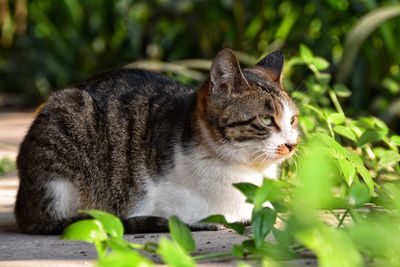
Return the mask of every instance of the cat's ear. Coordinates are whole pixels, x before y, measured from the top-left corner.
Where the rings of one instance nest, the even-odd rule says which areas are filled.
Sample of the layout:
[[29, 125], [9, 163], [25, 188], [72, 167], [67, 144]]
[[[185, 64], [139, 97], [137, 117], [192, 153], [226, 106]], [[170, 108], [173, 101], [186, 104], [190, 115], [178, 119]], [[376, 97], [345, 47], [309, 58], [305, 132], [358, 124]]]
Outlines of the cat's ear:
[[212, 90], [215, 92], [220, 92], [229, 93], [235, 90], [239, 90], [244, 86], [249, 85], [243, 75], [238, 61], [232, 50], [227, 47], [218, 53], [211, 66], [210, 75], [210, 79], [212, 86]]
[[259, 61], [256, 65], [258, 67], [262, 67], [268, 74], [272, 81], [279, 82], [281, 81], [282, 74], [284, 63], [284, 56], [282, 52], [278, 51], [274, 51]]

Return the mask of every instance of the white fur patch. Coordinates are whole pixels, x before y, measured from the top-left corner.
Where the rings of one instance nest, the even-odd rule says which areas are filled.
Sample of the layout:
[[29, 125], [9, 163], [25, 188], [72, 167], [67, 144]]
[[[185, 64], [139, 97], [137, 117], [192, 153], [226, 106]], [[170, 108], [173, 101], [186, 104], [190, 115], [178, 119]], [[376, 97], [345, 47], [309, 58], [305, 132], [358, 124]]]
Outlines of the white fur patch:
[[73, 216], [76, 212], [79, 205], [79, 198], [78, 193], [75, 187], [70, 181], [60, 180], [54, 180], [49, 182], [47, 186], [47, 194], [53, 198], [53, 201], [50, 206], [51, 210], [53, 214], [61, 219], [66, 218]]
[[281, 121], [282, 125], [282, 133], [283, 138], [287, 144], [297, 144], [298, 133], [297, 129], [292, 127], [291, 122], [292, 117], [295, 115], [295, 111], [291, 109], [290, 108], [287, 104], [284, 104], [282, 119]]
[[[242, 165], [230, 165], [213, 158], [208, 158], [208, 153], [200, 148], [188, 155], [182, 153], [178, 146], [175, 153], [175, 161], [177, 164], [174, 169], [170, 172], [157, 183], [149, 183], [147, 186], [147, 195], [138, 209], [129, 214], [128, 217], [149, 215], [165, 217], [166, 218], [175, 215], [188, 224], [193, 224], [210, 215], [217, 214], [224, 214], [228, 221], [244, 221], [251, 219], [252, 205], [245, 203], [245, 197], [241, 192], [232, 186], [233, 183], [246, 182], [261, 185], [264, 175], [263, 170], [255, 170], [249, 167]], [[276, 178], [276, 166], [272, 166], [266, 171], [271, 178]]]

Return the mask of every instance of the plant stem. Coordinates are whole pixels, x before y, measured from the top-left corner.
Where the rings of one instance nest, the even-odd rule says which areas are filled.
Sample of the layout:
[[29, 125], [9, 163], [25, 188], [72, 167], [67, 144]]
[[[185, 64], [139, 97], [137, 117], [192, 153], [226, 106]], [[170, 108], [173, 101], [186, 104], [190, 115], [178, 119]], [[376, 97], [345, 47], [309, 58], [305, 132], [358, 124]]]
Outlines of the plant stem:
[[333, 138], [334, 140], [335, 136], [331, 123], [329, 119], [327, 121], [328, 129], [332, 138]]
[[294, 251], [296, 251], [302, 249], [303, 249], [307, 248], [303, 245], [297, 245], [290, 248]]
[[232, 256], [232, 254], [229, 250], [229, 252], [218, 252], [201, 255], [195, 256], [192, 258], [197, 261], [202, 260], [208, 259], [215, 258], [223, 257]]
[[341, 227], [343, 223], [345, 218], [349, 212], [351, 210], [347, 209], [346, 210], [342, 216], [337, 226], [337, 228], [340, 228]]
[[333, 90], [329, 90], [328, 93], [337, 111], [342, 114], [345, 115], [343, 110], [335, 93]]
[[329, 210], [330, 213], [337, 219], [338, 223], [339, 223], [341, 219], [340, 216], [337, 215], [333, 210]]
[[376, 159], [375, 155], [372, 150], [370, 144], [366, 144], [365, 146], [365, 150], [367, 154], [370, 158], [371, 160], [375, 160]]
[[277, 217], [283, 221], [284, 222], [288, 223], [288, 220], [277, 214]]
[[133, 243], [129, 243], [129, 247], [133, 249], [137, 249], [144, 250], [144, 245], [140, 244]]
[[106, 247], [105, 243], [101, 241], [96, 241], [98, 242], [94, 242], [95, 247], [98, 255], [99, 260], [100, 259], [104, 258], [106, 251]]

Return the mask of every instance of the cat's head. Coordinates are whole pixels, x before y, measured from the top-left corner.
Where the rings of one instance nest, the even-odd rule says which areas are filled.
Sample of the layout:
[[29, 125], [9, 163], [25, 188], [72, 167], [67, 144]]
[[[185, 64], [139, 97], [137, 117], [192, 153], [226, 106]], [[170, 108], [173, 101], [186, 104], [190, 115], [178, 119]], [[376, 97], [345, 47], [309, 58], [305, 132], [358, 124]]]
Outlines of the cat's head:
[[294, 102], [282, 88], [281, 80], [284, 58], [281, 52], [276, 51], [267, 56], [254, 66], [242, 70], [236, 57], [231, 49], [224, 49], [217, 56], [212, 64], [209, 78], [199, 91], [197, 102], [196, 113], [198, 118], [201, 141], [209, 151], [219, 158], [235, 163], [262, 168], [266, 167], [272, 163], [280, 162], [294, 154], [299, 132], [297, 123], [298, 111]]

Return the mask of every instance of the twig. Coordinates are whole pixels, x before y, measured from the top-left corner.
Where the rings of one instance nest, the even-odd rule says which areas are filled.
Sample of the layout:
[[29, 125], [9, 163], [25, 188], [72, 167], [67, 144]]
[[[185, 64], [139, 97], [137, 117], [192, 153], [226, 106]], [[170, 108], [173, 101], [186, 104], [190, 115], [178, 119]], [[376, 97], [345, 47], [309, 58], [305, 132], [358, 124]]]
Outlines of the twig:
[[346, 210], [342, 216], [337, 226], [337, 228], [340, 228], [341, 227], [343, 223], [345, 218], [349, 212], [349, 209], [346, 209]]

